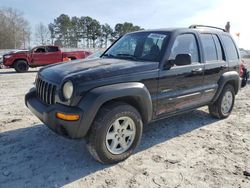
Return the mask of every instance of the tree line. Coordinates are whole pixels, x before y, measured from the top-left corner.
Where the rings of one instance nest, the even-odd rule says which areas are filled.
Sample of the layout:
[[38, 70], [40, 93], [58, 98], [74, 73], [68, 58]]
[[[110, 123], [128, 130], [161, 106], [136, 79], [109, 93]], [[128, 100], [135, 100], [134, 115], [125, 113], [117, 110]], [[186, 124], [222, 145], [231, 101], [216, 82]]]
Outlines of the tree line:
[[62, 14], [55, 18], [52, 22], [47, 25], [40, 23], [36, 24], [32, 34], [30, 25], [27, 19], [24, 18], [23, 13], [18, 10], [11, 8], [0, 8], [0, 49], [26, 49], [31, 47], [31, 45], [50, 45], [48, 44], [57, 45], [63, 47], [80, 48], [97, 48], [95, 47], [105, 48], [111, 43], [119, 37], [125, 33], [144, 29], [130, 22], [118, 23], [112, 28], [108, 23], [102, 24], [97, 20], [88, 16], [77, 17], [77, 16], [70, 17], [70, 15]]
[[[54, 19], [54, 21], [48, 25], [48, 32], [41, 32], [37, 31], [37, 33], [41, 33], [39, 38], [41, 43], [47, 41], [42, 39], [41, 34], [45, 35], [49, 34], [50, 39], [50, 43], [64, 47], [72, 47], [76, 48], [80, 45], [87, 48], [94, 47], [92, 48], [99, 47], [107, 47], [109, 43], [111, 43], [116, 39], [122, 35], [129, 32], [133, 31], [142, 30], [141, 27], [128, 22], [116, 24], [113, 29], [108, 23], [102, 24], [97, 20], [88, 16], [76, 17], [77, 16], [71, 17], [65, 14], [61, 14], [61, 15]], [[40, 22], [40, 29], [42, 24]], [[45, 36], [42, 38], [46, 38]]]
[[20, 11], [10, 8], [1, 8], [0, 6], [0, 49], [26, 48], [30, 46], [31, 36], [30, 26], [28, 21], [23, 17], [23, 15]]

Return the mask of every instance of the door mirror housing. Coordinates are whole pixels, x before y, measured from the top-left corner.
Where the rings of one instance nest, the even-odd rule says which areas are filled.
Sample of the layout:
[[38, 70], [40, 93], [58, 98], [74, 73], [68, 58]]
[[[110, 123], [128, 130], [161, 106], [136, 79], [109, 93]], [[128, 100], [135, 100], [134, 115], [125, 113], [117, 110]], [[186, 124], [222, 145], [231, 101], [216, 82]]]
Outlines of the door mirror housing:
[[177, 55], [176, 56], [176, 57], [173, 63], [177, 66], [179, 66], [190, 65], [192, 61], [191, 59], [191, 55], [189, 54], [179, 54]]

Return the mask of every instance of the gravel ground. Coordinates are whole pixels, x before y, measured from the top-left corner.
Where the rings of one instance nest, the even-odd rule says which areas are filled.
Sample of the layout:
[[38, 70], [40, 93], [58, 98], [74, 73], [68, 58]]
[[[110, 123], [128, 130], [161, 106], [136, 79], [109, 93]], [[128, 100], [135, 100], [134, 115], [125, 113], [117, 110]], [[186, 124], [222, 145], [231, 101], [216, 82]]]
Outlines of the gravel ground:
[[250, 178], [246, 172], [250, 172], [250, 83], [237, 95], [234, 109], [230, 117], [224, 120], [219, 120], [211, 118], [208, 113], [207, 107], [201, 108], [190, 113], [170, 118], [145, 126], [141, 144], [133, 156], [125, 161], [115, 165], [103, 165], [96, 162], [87, 151], [84, 140], [70, 140], [57, 135], [44, 126], [24, 105], [24, 95], [32, 86], [36, 75], [36, 71], [20, 74], [8, 69], [0, 71], [0, 92], [1, 96], [0, 105], [0, 187], [63, 187], [228, 187], [250, 187]]

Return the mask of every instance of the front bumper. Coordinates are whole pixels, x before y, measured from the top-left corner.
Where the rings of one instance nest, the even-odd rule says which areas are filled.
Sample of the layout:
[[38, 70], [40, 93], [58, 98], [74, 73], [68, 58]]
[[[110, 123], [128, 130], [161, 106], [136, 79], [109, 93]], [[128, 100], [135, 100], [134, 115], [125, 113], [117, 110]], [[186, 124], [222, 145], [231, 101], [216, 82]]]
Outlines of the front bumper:
[[[83, 116], [84, 112], [79, 108], [78, 107], [66, 106], [61, 104], [47, 105], [41, 102], [36, 96], [36, 92], [34, 89], [25, 95], [25, 103], [32, 113], [37, 116], [40, 120], [52, 130], [57, 133], [64, 136], [71, 138], [80, 138], [84, 135], [79, 134], [78, 131], [79, 128], [82, 124]], [[68, 114], [76, 114], [80, 115], [80, 119], [76, 121], [68, 121], [57, 118], [56, 115], [57, 112]]]
[[7, 58], [3, 58], [3, 65], [8, 67], [13, 65], [13, 60], [14, 59], [10, 58], [5, 59]]

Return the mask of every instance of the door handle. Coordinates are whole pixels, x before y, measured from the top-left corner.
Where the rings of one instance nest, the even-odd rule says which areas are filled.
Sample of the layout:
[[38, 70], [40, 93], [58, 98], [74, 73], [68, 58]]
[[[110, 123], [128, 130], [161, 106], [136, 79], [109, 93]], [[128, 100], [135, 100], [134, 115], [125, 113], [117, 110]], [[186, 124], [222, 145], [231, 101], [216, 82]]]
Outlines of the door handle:
[[201, 68], [195, 68], [194, 70], [193, 68], [191, 72], [195, 74], [203, 73], [203, 69]]
[[222, 65], [221, 68], [222, 69], [228, 68], [228, 65], [226, 64], [224, 65]]

